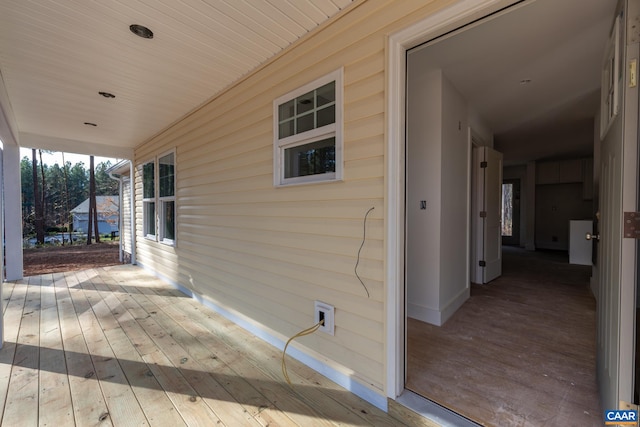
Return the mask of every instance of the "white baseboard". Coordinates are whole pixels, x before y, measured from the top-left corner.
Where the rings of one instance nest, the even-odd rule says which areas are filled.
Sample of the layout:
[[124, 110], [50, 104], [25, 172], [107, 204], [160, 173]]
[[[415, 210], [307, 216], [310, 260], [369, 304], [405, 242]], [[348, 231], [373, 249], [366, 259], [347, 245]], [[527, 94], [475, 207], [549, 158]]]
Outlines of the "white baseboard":
[[[386, 396], [367, 387], [348, 375], [301, 350], [290, 346], [287, 350], [287, 355], [292, 357], [359, 397], [382, 410], [388, 413], [388, 402]], [[139, 266], [210, 309], [218, 313], [254, 335], [281, 350], [284, 350], [285, 341], [277, 337], [275, 333], [261, 326], [248, 317], [239, 313], [231, 311], [194, 292], [139, 262]]]
[[470, 293], [469, 288], [466, 288], [449, 302], [445, 308], [441, 310], [434, 309], [413, 303], [407, 303], [407, 316], [436, 326], [442, 326], [462, 305], [469, 297]]

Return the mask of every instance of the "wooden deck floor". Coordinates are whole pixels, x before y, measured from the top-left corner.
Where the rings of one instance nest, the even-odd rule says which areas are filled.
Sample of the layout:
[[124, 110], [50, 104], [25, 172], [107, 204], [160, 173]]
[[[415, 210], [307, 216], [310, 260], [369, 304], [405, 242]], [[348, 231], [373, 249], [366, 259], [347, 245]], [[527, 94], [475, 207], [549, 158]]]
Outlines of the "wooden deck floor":
[[293, 389], [284, 382], [281, 371], [281, 352], [135, 266], [119, 266], [93, 270], [36, 276], [4, 284], [2, 301], [5, 319], [5, 344], [0, 353], [1, 426], [79, 426], [92, 425], [136, 426], [143, 425], [168, 426], [290, 426], [315, 426], [351, 425], [397, 426], [401, 423], [294, 360], [288, 357], [289, 376], [294, 384]]

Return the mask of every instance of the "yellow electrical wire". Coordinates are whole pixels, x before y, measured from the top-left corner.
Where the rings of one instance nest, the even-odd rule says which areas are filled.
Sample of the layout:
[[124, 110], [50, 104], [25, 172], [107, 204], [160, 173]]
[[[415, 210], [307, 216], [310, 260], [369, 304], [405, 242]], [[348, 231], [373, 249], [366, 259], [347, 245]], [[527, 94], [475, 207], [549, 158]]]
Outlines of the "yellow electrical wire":
[[313, 326], [302, 331], [291, 337], [287, 342], [284, 348], [282, 356], [282, 370], [284, 377], [289, 385], [292, 386], [292, 384], [288, 375], [286, 365], [286, 360], [285, 358], [288, 345], [296, 338], [312, 334], [320, 328], [324, 324], [324, 319]]

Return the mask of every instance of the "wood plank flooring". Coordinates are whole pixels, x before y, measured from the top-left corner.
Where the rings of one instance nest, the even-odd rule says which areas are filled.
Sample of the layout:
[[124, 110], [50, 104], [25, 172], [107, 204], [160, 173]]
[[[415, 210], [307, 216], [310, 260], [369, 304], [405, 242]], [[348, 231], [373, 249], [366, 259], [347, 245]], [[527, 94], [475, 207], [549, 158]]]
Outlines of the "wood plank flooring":
[[445, 325], [437, 327], [408, 318], [408, 375], [407, 388], [454, 410], [484, 425], [507, 426], [602, 426], [602, 413], [599, 406], [595, 374], [595, 341], [596, 327], [595, 300], [589, 289], [590, 267], [569, 265], [567, 257], [561, 253], [533, 253], [505, 247], [503, 276], [487, 285], [472, 286], [471, 297]]
[[289, 357], [287, 365], [293, 388], [282, 379], [280, 351], [133, 265], [36, 276], [3, 285], [3, 306], [5, 323], [5, 342], [0, 354], [0, 425], [7, 426], [215, 426], [397, 426], [403, 424]]

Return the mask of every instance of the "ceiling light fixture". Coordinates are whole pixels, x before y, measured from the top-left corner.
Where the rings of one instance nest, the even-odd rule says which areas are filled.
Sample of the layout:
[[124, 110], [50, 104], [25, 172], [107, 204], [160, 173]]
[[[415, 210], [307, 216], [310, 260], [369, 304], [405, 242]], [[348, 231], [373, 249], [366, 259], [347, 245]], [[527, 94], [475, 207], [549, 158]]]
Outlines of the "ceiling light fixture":
[[97, 127], [97, 124], [96, 123], [88, 122], [84, 122], [84, 125], [95, 127]]
[[152, 39], [153, 37], [153, 32], [148, 28], [144, 26], [136, 24], [134, 24], [129, 27], [131, 32], [136, 35], [140, 37], [148, 39]]
[[100, 91], [99, 94], [100, 95], [106, 98], [115, 98], [115, 94], [114, 96], [113, 94], [108, 92]]

